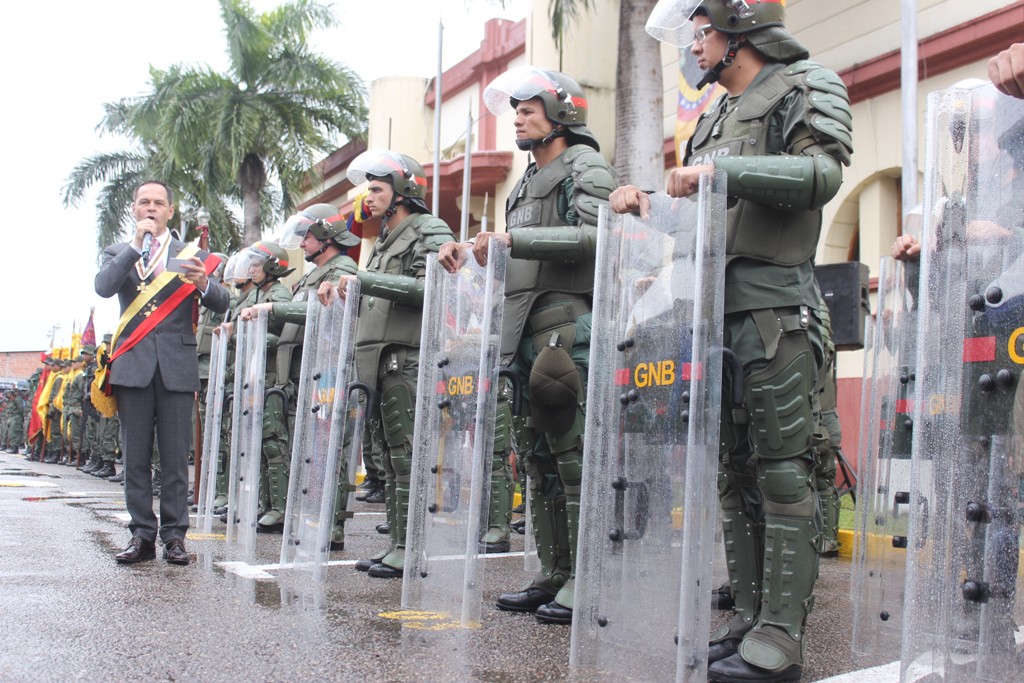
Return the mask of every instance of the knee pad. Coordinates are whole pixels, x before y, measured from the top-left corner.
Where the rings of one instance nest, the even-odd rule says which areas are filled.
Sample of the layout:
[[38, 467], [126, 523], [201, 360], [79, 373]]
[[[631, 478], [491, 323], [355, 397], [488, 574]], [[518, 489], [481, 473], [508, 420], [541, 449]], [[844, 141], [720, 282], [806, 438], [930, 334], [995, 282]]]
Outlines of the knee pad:
[[800, 458], [794, 458], [786, 460], [764, 461], [759, 462], [757, 478], [758, 487], [765, 499], [764, 505], [766, 514], [810, 519], [814, 518], [818, 510], [811, 479], [811, 464]]
[[560, 434], [570, 429], [575, 418], [583, 390], [582, 378], [569, 352], [574, 336], [571, 326], [565, 326], [549, 333], [548, 339], [534, 361], [529, 380], [532, 408], [532, 426], [537, 430], [547, 433]]
[[811, 397], [815, 385], [817, 370], [815, 357], [805, 332], [785, 334], [780, 338], [776, 355], [767, 367], [748, 376], [745, 394], [750, 423], [749, 428], [750, 438], [755, 451], [760, 458], [769, 459], [791, 458], [807, 452], [815, 425]]

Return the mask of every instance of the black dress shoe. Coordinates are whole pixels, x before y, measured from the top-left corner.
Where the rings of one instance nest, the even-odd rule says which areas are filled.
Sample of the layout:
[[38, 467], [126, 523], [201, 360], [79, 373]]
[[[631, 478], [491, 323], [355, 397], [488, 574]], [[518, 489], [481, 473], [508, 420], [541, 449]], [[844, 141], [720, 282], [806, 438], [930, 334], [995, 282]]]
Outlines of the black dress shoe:
[[124, 483], [124, 473], [122, 469], [122, 471], [113, 476], [107, 478], [107, 480], [114, 483]]
[[802, 666], [795, 664], [779, 671], [773, 671], [761, 668], [748, 663], [737, 653], [731, 656], [711, 664], [708, 669], [708, 680], [720, 683], [735, 682], [779, 683], [800, 680], [802, 673]]
[[507, 611], [526, 612], [534, 612], [540, 607], [553, 601], [555, 595], [535, 586], [531, 586], [523, 591], [500, 594], [496, 604], [499, 609]]
[[125, 550], [115, 555], [116, 562], [122, 564], [132, 564], [155, 559], [155, 546], [154, 542], [145, 540], [137, 536], [133, 536]]
[[369, 559], [360, 559], [356, 561], [354, 566], [357, 571], [366, 572], [370, 569], [373, 565], [379, 563], [375, 560]]
[[345, 546], [344, 541], [330, 541], [330, 551], [343, 551]]
[[370, 567], [367, 571], [369, 576], [377, 578], [402, 578], [404, 574], [404, 570], [377, 562]]
[[736, 654], [740, 643], [742, 639], [735, 638], [725, 640], [715, 643], [709, 644], [708, 659], [708, 663], [711, 664]]
[[184, 543], [181, 539], [173, 538], [165, 542], [163, 557], [168, 563], [179, 565], [188, 565], [190, 561], [190, 557], [185, 547]]
[[386, 535], [390, 533], [389, 522], [385, 522], [380, 524], [376, 525], [375, 530], [376, 528], [377, 533]]
[[519, 520], [513, 521], [510, 525], [510, 529], [520, 535], [525, 535], [526, 525], [525, 520]]
[[543, 623], [566, 625], [570, 625], [572, 622], [573, 609], [562, 606], [553, 600], [552, 601], [537, 608], [535, 615], [537, 619]]

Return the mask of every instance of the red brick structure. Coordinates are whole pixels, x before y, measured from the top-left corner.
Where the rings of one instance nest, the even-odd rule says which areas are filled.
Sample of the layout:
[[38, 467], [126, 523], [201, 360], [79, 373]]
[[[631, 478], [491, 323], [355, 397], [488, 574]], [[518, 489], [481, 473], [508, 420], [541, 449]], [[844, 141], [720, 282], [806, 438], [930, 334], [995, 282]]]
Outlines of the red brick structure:
[[37, 350], [35, 351], [16, 351], [0, 352], [0, 385], [8, 385], [27, 380], [41, 364], [40, 359], [44, 351]]

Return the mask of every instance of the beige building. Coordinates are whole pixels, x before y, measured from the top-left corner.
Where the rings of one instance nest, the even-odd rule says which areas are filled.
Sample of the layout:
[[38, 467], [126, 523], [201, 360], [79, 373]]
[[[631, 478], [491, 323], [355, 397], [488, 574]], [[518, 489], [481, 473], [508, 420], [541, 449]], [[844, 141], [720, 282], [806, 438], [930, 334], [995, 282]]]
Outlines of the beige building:
[[[614, 98], [619, 0], [595, 0], [593, 10], [571, 28], [561, 60], [550, 34], [547, 0], [534, 0], [531, 13], [523, 21], [490, 20], [480, 47], [442, 75], [440, 214], [458, 234], [466, 157], [467, 118], [472, 115], [470, 235], [486, 220], [489, 229], [504, 229], [504, 200], [525, 168], [528, 156], [515, 149], [511, 114], [493, 117], [482, 104], [482, 91], [495, 76], [520, 63], [560, 69], [574, 76], [587, 90], [590, 107], [589, 122], [609, 160], [614, 154]], [[855, 153], [838, 196], [826, 207], [817, 259], [818, 264], [860, 261], [868, 266], [874, 279], [879, 261], [901, 229], [902, 122], [900, 80], [900, 1], [890, 0], [788, 0], [787, 26], [810, 50], [813, 59], [842, 75], [853, 101]], [[918, 0], [919, 69], [918, 128], [918, 167], [923, 167], [926, 94], [968, 78], [985, 78], [987, 60], [1012, 42], [1022, 40], [1024, 0]], [[322, 184], [309, 190], [307, 203], [330, 202], [349, 212], [357, 189], [344, 178], [347, 164], [366, 147], [387, 147], [419, 159], [431, 178], [430, 206], [433, 192], [434, 80], [396, 76], [373, 81], [370, 88], [370, 122], [367, 142], [346, 145], [321, 162]], [[840, 354], [840, 415], [844, 430], [844, 451], [856, 454], [862, 353]], [[679, 87], [679, 49], [662, 45], [666, 169], [676, 165], [675, 133]], [[364, 244], [373, 239], [379, 226], [364, 225]]]

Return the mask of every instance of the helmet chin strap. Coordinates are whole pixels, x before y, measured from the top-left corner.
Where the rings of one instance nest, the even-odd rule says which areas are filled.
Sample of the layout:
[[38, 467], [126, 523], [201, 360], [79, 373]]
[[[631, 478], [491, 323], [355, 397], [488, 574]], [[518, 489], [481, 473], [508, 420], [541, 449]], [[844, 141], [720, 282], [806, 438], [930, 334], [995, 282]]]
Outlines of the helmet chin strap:
[[525, 139], [527, 140], [516, 139], [516, 145], [522, 151], [533, 151], [533, 150], [551, 143], [553, 140], [566, 134], [566, 130], [564, 126], [557, 126], [548, 134], [540, 139]]
[[309, 255], [304, 256], [304, 259], [306, 262], [313, 263], [316, 258], [323, 253], [329, 248], [331, 244], [331, 240], [329, 239], [322, 242], [322, 246], [315, 252]]
[[718, 81], [722, 72], [729, 66], [733, 64], [736, 56], [740, 48], [739, 42], [732, 36], [730, 36], [725, 55], [720, 62], [710, 69], [705, 72], [703, 78], [695, 87], [699, 91], [708, 85]]

